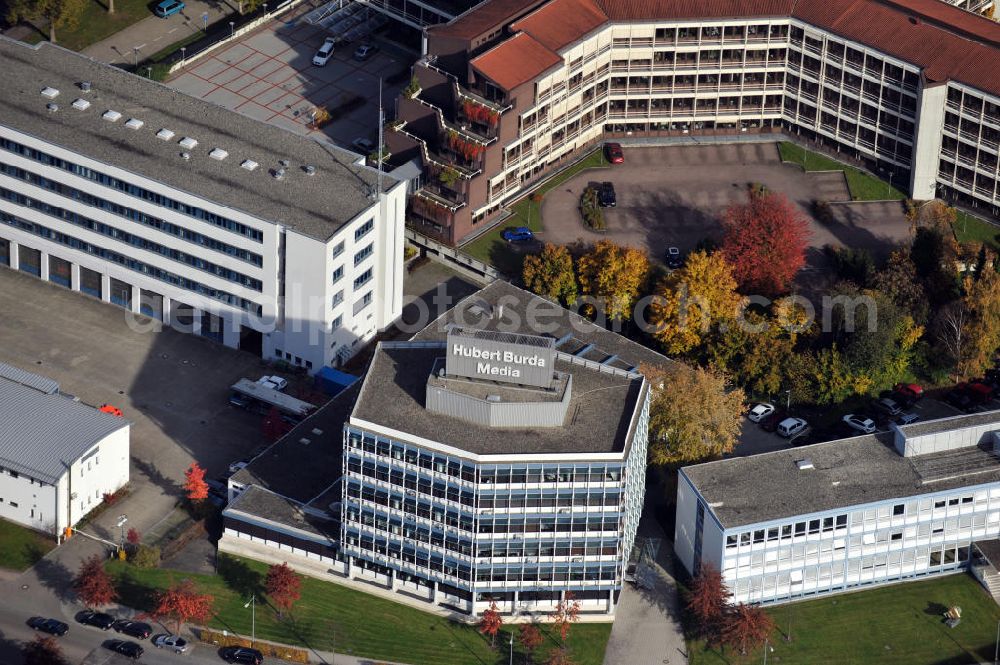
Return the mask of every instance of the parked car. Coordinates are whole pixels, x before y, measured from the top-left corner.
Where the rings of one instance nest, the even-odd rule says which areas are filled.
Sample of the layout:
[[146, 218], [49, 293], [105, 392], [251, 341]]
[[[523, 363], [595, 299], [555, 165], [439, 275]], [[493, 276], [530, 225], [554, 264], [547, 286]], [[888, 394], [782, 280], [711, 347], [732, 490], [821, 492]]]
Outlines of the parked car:
[[274, 375], [268, 376], [266, 375], [257, 380], [258, 384], [275, 390], [280, 391], [287, 387], [288, 381], [280, 376]]
[[376, 150], [374, 142], [366, 138], [357, 138], [352, 142], [352, 146], [361, 154], [367, 156]]
[[605, 181], [601, 183], [598, 192], [598, 202], [601, 207], [615, 207], [617, 202], [615, 189], [613, 183]]
[[891, 416], [899, 415], [902, 411], [902, 406], [893, 399], [888, 397], [884, 397], [877, 400], [873, 405], [876, 409], [885, 413]]
[[228, 470], [230, 475], [234, 474], [239, 471], [246, 467], [250, 462], [243, 460], [241, 461], [234, 462], [229, 465]]
[[262, 665], [263, 659], [262, 653], [258, 650], [250, 648], [240, 647], [229, 647], [222, 649], [221, 654], [223, 659], [231, 663], [239, 663], [242, 665]]
[[958, 409], [964, 411], [969, 411], [975, 409], [975, 404], [972, 397], [965, 388], [965, 384], [960, 384], [946, 394], [944, 398], [945, 402]]
[[116, 620], [112, 626], [116, 632], [123, 633], [141, 639], [146, 639], [151, 635], [152, 631], [149, 624], [142, 622], [127, 620]]
[[605, 156], [609, 163], [614, 164], [619, 164], [624, 163], [624, 157], [622, 148], [620, 144], [616, 142], [605, 143], [604, 148]]
[[769, 432], [776, 432], [779, 423], [786, 419], [787, 414], [782, 410], [776, 410], [769, 415], [762, 418], [758, 423], [762, 430]]
[[76, 619], [79, 623], [99, 628], [103, 630], [109, 630], [115, 622], [115, 618], [109, 614], [87, 610], [77, 614]]
[[993, 387], [983, 379], [972, 379], [967, 385], [967, 389], [974, 400], [980, 403], [986, 403], [993, 399], [995, 392]]
[[375, 44], [367, 43], [358, 46], [353, 54], [353, 59], [357, 61], [365, 61], [372, 57], [378, 48]]
[[513, 243], [530, 241], [534, 239], [534, 235], [530, 229], [526, 227], [511, 227], [504, 230], [501, 234], [502, 237], [505, 241]]
[[775, 408], [772, 404], [766, 403], [758, 403], [750, 409], [747, 415], [748, 419], [753, 422], [758, 423], [764, 418], [774, 413]]
[[336, 38], [332, 37], [327, 37], [322, 45], [313, 57], [312, 61], [312, 65], [321, 67], [326, 65], [333, 55], [336, 42]]
[[920, 416], [913, 412], [903, 413], [892, 420], [898, 425], [903, 426], [911, 424], [919, 420]]
[[996, 390], [1000, 390], [1000, 369], [993, 368], [986, 371], [983, 381], [992, 387]]
[[110, 640], [105, 645], [107, 648], [134, 660], [140, 659], [144, 651], [140, 645], [134, 642], [125, 640]]
[[182, 0], [163, 0], [154, 8], [154, 13], [161, 18], [166, 18], [182, 11], [186, 6]]
[[44, 632], [56, 636], [61, 636], [66, 634], [69, 630], [69, 626], [63, 622], [53, 618], [46, 618], [38, 616], [34, 616], [27, 620], [27, 625], [34, 630]]
[[850, 428], [866, 434], [870, 434], [876, 432], [876, 424], [873, 420], [862, 415], [854, 414], [846, 414], [842, 419]]
[[678, 269], [683, 266], [684, 259], [678, 247], [671, 246], [667, 249], [665, 257], [665, 262], [668, 268], [672, 270]]
[[913, 401], [919, 401], [924, 395], [924, 390], [919, 384], [912, 384], [896, 383], [893, 389], [897, 394], [907, 397]]
[[184, 639], [177, 635], [161, 634], [154, 637], [152, 641], [157, 648], [164, 648], [172, 651], [176, 653], [185, 653], [191, 649], [190, 644]]
[[239, 408], [247, 408], [250, 406], [251, 402], [250, 398], [238, 393], [233, 392], [230, 396], [228, 400], [230, 404]]
[[785, 438], [790, 438], [803, 432], [808, 427], [808, 423], [800, 418], [790, 417], [781, 421], [778, 425], [776, 430], [779, 435]]

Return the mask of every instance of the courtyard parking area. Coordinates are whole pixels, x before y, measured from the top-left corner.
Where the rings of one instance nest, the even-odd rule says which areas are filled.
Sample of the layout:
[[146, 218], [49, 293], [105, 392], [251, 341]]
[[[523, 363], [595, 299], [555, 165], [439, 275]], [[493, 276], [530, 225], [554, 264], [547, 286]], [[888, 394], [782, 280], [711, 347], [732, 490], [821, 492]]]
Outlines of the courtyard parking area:
[[[811, 230], [809, 268], [822, 266], [822, 248], [827, 245], [867, 248], [876, 255], [884, 255], [909, 236], [908, 225], [901, 202], [853, 202], [842, 172], [805, 173], [798, 166], [782, 163], [776, 143], [743, 143], [693, 146], [625, 147], [625, 164], [583, 171], [546, 194], [542, 207], [543, 229], [539, 239], [558, 244], [580, 241], [588, 243], [605, 238], [647, 250], [652, 259], [662, 259], [666, 247], [677, 246], [685, 253], [707, 238], [721, 238], [722, 229], [719, 218], [727, 206], [745, 200], [749, 182], [760, 183], [770, 190], [784, 194], [808, 216]], [[578, 209], [580, 197], [587, 184], [612, 181], [617, 194], [617, 207], [604, 209], [607, 231], [598, 233], [584, 226]], [[813, 200], [837, 201], [831, 207], [836, 221], [823, 225], [810, 215]]]
[[[368, 61], [357, 62], [351, 57], [359, 43], [339, 44], [327, 65], [319, 67], [312, 65], [312, 58], [329, 33], [321, 27], [309, 24], [303, 17], [315, 7], [307, 3], [289, 15], [285, 15], [195, 62], [172, 77], [166, 84], [191, 96], [206, 100], [256, 119], [304, 134], [326, 135], [346, 147], [359, 137], [375, 142], [377, 131], [379, 78], [384, 79], [382, 98], [389, 107], [408, 80], [409, 66], [414, 57], [390, 44], [373, 41], [381, 47]], [[332, 114], [332, 121], [319, 130], [308, 127], [316, 107], [324, 107]]]

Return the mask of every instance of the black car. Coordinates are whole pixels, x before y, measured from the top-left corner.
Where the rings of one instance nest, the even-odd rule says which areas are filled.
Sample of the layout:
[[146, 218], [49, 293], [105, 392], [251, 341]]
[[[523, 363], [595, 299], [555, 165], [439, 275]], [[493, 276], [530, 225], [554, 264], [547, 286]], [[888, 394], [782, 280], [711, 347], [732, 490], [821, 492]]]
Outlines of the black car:
[[136, 660], [142, 656], [144, 651], [140, 645], [134, 642], [123, 640], [111, 640], [105, 643], [105, 647], [125, 656]]
[[97, 627], [103, 630], [109, 630], [116, 621], [114, 617], [106, 613], [90, 611], [88, 610], [77, 615], [76, 620], [82, 624]]
[[954, 389], [945, 395], [944, 401], [958, 409], [967, 412], [974, 409], [973, 401], [970, 395], [963, 389]]
[[41, 631], [52, 635], [59, 636], [65, 635], [69, 631], [69, 626], [65, 623], [53, 618], [47, 618], [36, 616], [31, 618], [27, 621], [27, 625], [37, 631]]
[[113, 627], [116, 632], [123, 633], [141, 639], [146, 639], [151, 635], [152, 631], [150, 624], [142, 622], [127, 620], [119, 620], [114, 622]]
[[221, 650], [222, 658], [231, 663], [239, 663], [242, 665], [261, 665], [263, 661], [263, 656], [261, 652], [255, 649], [242, 647], [228, 647]]
[[613, 183], [609, 182], [602, 182], [598, 190], [598, 201], [600, 206], [605, 207], [616, 207], [616, 194]]

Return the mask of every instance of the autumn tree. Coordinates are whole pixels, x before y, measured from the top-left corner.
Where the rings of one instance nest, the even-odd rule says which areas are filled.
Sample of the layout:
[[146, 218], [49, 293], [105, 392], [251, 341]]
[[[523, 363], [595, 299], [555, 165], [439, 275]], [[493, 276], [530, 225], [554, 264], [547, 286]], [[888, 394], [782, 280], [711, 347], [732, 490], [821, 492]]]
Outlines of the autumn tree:
[[674, 271], [660, 282], [650, 305], [648, 316], [652, 335], [661, 343], [668, 354], [675, 356], [687, 354], [701, 347], [713, 332], [717, 332], [723, 324], [735, 318], [744, 299], [737, 292], [731, 266], [719, 253], [709, 254], [700, 250], [689, 255], [683, 268]]
[[205, 500], [208, 496], [209, 487], [204, 478], [205, 474], [205, 470], [196, 462], [192, 462], [189, 468], [185, 473], [186, 482], [185, 480], [184, 488], [187, 493], [187, 499], [192, 502]]
[[102, 558], [96, 554], [83, 561], [73, 582], [73, 586], [80, 600], [88, 609], [111, 604], [118, 596], [110, 576], [105, 570]]
[[762, 646], [776, 627], [773, 620], [762, 607], [740, 603], [726, 614], [720, 635], [722, 643], [737, 649], [744, 655], [749, 651]]
[[139, 531], [135, 528], [131, 528], [127, 531], [126, 538], [127, 542], [132, 545], [138, 545], [141, 540], [141, 536]]
[[541, 253], [526, 256], [523, 263], [522, 278], [527, 289], [548, 299], [568, 305], [572, 305], [577, 301], [578, 291], [572, 258], [567, 247], [546, 243]]
[[534, 660], [534, 653], [541, 645], [544, 641], [544, 637], [538, 627], [533, 623], [523, 623], [519, 626], [518, 633], [518, 641], [529, 663]]
[[805, 265], [805, 253], [810, 235], [808, 222], [802, 213], [783, 195], [771, 192], [749, 193], [746, 203], [731, 205], [723, 215], [724, 235], [721, 252], [733, 268], [733, 274], [744, 294], [760, 294], [771, 297], [787, 292], [796, 274]]
[[9, 22], [14, 23], [21, 21], [42, 21], [47, 23], [49, 28], [49, 42], [56, 43], [56, 28], [67, 28], [72, 29], [79, 25], [80, 18], [87, 4], [86, 0], [8, 0], [6, 17]]
[[575, 661], [572, 659], [566, 646], [563, 645], [550, 652], [546, 661], [546, 665], [575, 665]]
[[484, 635], [489, 636], [491, 640], [491, 648], [495, 648], [496, 644], [496, 637], [503, 624], [503, 620], [498, 608], [496, 601], [491, 601], [489, 608], [484, 611], [479, 622], [478, 627], [479, 632]]
[[60, 646], [54, 637], [46, 635], [37, 635], [33, 640], [24, 644], [22, 651], [23, 665], [68, 665]]
[[685, 600], [686, 608], [703, 636], [713, 639], [717, 636], [720, 629], [730, 594], [728, 589], [719, 570], [710, 564], [703, 564], [698, 573], [693, 577]]
[[578, 622], [581, 609], [580, 602], [571, 591], [567, 591], [564, 598], [560, 600], [556, 607], [549, 616], [556, 628], [558, 629], [562, 643], [565, 644], [568, 637], [571, 624]]
[[651, 464], [690, 463], [720, 456], [733, 450], [741, 432], [745, 395], [742, 389], [729, 386], [725, 375], [718, 370], [676, 362], [664, 370], [644, 365], [640, 369], [650, 382], [652, 394], [649, 412], [649, 456]]
[[956, 263], [960, 249], [954, 235], [954, 225], [957, 212], [939, 201], [933, 201], [920, 207], [916, 212], [914, 226], [914, 236], [910, 250], [910, 255], [918, 275], [924, 284], [924, 288], [932, 305], [940, 305], [955, 299], [959, 294], [960, 283], [958, 279]]
[[288, 610], [300, 597], [301, 578], [284, 562], [279, 565], [271, 565], [268, 570], [265, 582], [265, 589], [267, 594], [282, 613]]
[[963, 286], [965, 293], [962, 299], [969, 316], [966, 332], [966, 342], [958, 366], [959, 372], [964, 376], [973, 376], [981, 373], [991, 365], [995, 353], [1000, 346], [1000, 274], [992, 270], [986, 270], [978, 279], [966, 278]]
[[151, 614], [155, 618], [160, 621], [171, 619], [176, 620], [176, 628], [175, 633], [180, 633], [182, 624], [191, 621], [205, 621], [211, 613], [214, 600], [211, 595], [199, 593], [193, 582], [189, 580], [183, 580], [158, 594], [155, 606]]
[[892, 252], [885, 267], [874, 276], [873, 287], [885, 294], [897, 305], [909, 313], [917, 323], [924, 324], [928, 321], [928, 310], [927, 297], [913, 261], [908, 251], [903, 250], [897, 250]]
[[649, 270], [649, 261], [645, 253], [635, 248], [620, 246], [609, 240], [601, 240], [596, 243], [590, 252], [580, 257], [577, 262], [578, 279], [582, 293], [592, 297], [596, 302], [586, 306], [585, 311], [589, 316], [597, 313], [595, 306], [600, 308], [600, 312], [611, 321], [629, 319], [632, 313], [632, 309], [646, 282]]

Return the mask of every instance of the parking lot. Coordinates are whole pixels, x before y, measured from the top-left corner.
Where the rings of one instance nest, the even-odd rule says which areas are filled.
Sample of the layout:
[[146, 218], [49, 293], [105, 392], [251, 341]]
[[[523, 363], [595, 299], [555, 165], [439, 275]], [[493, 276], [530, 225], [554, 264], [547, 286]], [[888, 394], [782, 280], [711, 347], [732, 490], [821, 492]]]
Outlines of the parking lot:
[[[875, 255], [886, 255], [897, 244], [909, 238], [909, 227], [901, 204], [896, 202], [848, 203], [831, 205], [836, 223], [823, 225], [811, 218], [811, 204], [813, 200], [850, 201], [850, 196], [842, 173], [805, 173], [796, 166], [781, 163], [775, 142], [686, 146], [624, 147], [625, 162], [605, 169], [584, 171], [547, 194], [542, 207], [544, 230], [540, 239], [560, 245], [577, 241], [592, 242], [605, 238], [647, 250], [652, 258], [661, 260], [667, 247], [676, 246], [686, 253], [707, 237], [721, 238], [722, 228], [718, 218], [728, 205], [745, 201], [749, 182], [761, 183], [771, 190], [785, 195], [803, 211], [810, 222], [809, 268], [822, 267], [822, 248], [827, 245], [869, 248]], [[617, 193], [617, 206], [603, 209], [608, 231], [600, 233], [585, 228], [578, 211], [580, 195], [589, 183], [611, 181]]]
[[[166, 84], [189, 95], [206, 100], [256, 119], [304, 134], [324, 135], [347, 147], [357, 138], [376, 140], [379, 78], [386, 79], [408, 69], [414, 57], [387, 43], [374, 40], [381, 48], [367, 61], [357, 62], [351, 57], [360, 42], [338, 45], [328, 63], [320, 68], [312, 64], [312, 58], [329, 33], [326, 29], [306, 22], [304, 18], [316, 5], [306, 4], [198, 60], [171, 78]], [[333, 116], [332, 121], [319, 130], [308, 127], [316, 107], [325, 107]], [[382, 97], [388, 108], [409, 79], [384, 84]], [[339, 112], [336, 107], [347, 104]]]

